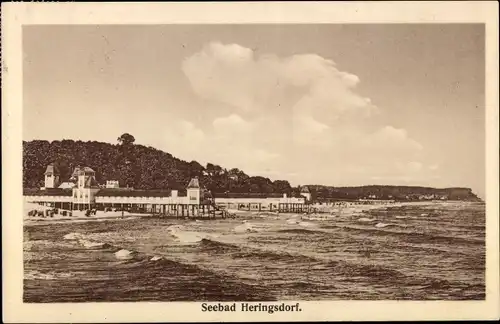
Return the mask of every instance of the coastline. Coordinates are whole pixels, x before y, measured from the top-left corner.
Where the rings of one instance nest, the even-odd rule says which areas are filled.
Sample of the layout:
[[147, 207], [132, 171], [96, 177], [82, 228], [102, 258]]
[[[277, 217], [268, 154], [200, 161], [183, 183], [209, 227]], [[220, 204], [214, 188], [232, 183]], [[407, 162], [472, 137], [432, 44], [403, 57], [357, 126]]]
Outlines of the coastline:
[[[281, 213], [261, 211], [227, 210], [231, 213], [233, 213], [236, 219], [273, 218], [287, 218], [300, 216], [304, 220], [327, 219], [334, 219], [337, 217], [343, 217], [358, 216], [371, 210], [409, 206], [417, 206], [456, 205], [461, 205], [474, 203], [478, 202], [456, 201], [413, 201], [406, 202], [363, 204], [354, 204], [350, 202], [340, 208], [337, 206], [314, 206], [325, 208], [320, 212], [314, 212], [306, 215], [298, 213]], [[30, 226], [65, 223], [80, 223], [106, 221], [121, 221], [132, 220], [140, 218], [146, 218], [183, 219], [169, 216], [165, 217], [149, 214], [145, 214], [125, 212], [107, 212], [98, 211], [96, 215], [86, 216], [84, 211], [74, 211], [73, 216], [64, 216], [57, 214], [49, 218], [45, 217], [27, 216], [27, 210], [36, 208], [45, 209], [52, 209], [52, 208], [44, 206], [25, 203], [25, 211], [23, 221], [23, 226]], [[197, 218], [186, 218], [186, 220], [192, 220]]]

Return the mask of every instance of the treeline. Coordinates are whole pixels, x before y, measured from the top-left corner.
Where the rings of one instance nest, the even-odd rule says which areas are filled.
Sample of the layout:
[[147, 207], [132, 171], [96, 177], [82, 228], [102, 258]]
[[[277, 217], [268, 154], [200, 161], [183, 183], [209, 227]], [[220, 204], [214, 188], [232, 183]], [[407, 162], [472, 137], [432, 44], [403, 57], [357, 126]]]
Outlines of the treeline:
[[335, 199], [343, 200], [368, 199], [396, 200], [398, 201], [431, 200], [453, 200], [476, 201], [481, 200], [472, 191], [470, 188], [437, 188], [414, 186], [395, 186], [373, 185], [353, 187], [337, 187], [318, 185], [309, 185], [312, 196], [315, 200], [324, 201]]
[[273, 181], [268, 178], [257, 176], [250, 176], [237, 168], [227, 169], [215, 164], [209, 163], [204, 166], [195, 161], [187, 162], [174, 157], [170, 154], [153, 148], [134, 144], [135, 139], [129, 134], [124, 134], [119, 137], [117, 145], [93, 141], [86, 142], [69, 140], [55, 141], [50, 142], [43, 140], [23, 141], [23, 187], [28, 188], [38, 188], [43, 186], [46, 167], [53, 162], [59, 170], [61, 181], [68, 181], [75, 166], [88, 166], [96, 171], [96, 178], [99, 183], [104, 183], [108, 180], [118, 180], [121, 187], [131, 187], [137, 189], [185, 189], [191, 178], [197, 176], [202, 184], [213, 193], [224, 193], [228, 192], [245, 193], [263, 193], [267, 194], [286, 193], [290, 195], [298, 195], [298, 188], [292, 188], [288, 181], [282, 180]]
[[[68, 181], [75, 166], [88, 166], [96, 171], [96, 178], [99, 183], [104, 183], [108, 180], [119, 180], [120, 186], [144, 190], [159, 189], [172, 189], [181, 190], [185, 189], [191, 178], [197, 176], [202, 184], [214, 194], [222, 197], [229, 193], [275, 196], [285, 193], [290, 196], [299, 196], [300, 187], [292, 187], [287, 180], [273, 180], [259, 176], [250, 176], [236, 168], [229, 169], [210, 163], [204, 166], [195, 161], [187, 162], [174, 157], [170, 154], [154, 148], [135, 144], [135, 138], [127, 133], [118, 137], [116, 145], [93, 141], [80, 141], [66, 140], [49, 142], [44, 140], [23, 141], [23, 188], [40, 188], [44, 183], [44, 175], [47, 165], [54, 163], [59, 170], [61, 181]], [[320, 185], [307, 185], [315, 201], [340, 200], [368, 199], [419, 200], [427, 199], [480, 200], [469, 188], [454, 188], [438, 189], [425, 187], [389, 186], [336, 187]]]

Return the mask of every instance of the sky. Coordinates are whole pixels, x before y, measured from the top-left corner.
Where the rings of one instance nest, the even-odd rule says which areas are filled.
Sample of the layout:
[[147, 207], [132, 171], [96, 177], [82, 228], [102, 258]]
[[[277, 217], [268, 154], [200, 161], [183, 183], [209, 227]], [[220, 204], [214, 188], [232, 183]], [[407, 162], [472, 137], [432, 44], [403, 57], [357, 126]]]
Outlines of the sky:
[[485, 191], [485, 66], [484, 26], [477, 24], [380, 24], [376, 25], [362, 24], [286, 25], [97, 25], [23, 26], [23, 139], [102, 141], [112, 143], [123, 133], [128, 132], [136, 138], [136, 143], [161, 149], [187, 161], [212, 162], [227, 168], [240, 168], [248, 174], [289, 180], [292, 185], [313, 184], [348, 186], [377, 184], [446, 187], [454, 186], [469, 187], [483, 198]]

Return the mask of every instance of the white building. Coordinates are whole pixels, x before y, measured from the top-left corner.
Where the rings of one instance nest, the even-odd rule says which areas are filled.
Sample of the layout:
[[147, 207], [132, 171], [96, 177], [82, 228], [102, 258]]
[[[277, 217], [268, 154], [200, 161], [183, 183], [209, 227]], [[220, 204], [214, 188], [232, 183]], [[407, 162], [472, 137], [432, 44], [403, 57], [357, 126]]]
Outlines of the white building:
[[137, 190], [125, 188], [119, 188], [118, 181], [110, 180], [106, 182], [106, 188], [102, 188], [96, 181], [94, 170], [88, 167], [75, 167], [69, 182], [64, 182], [65, 186], [56, 187], [59, 181], [58, 169], [49, 164], [45, 173], [45, 181], [46, 189], [36, 192], [26, 189], [24, 195], [25, 201], [45, 204], [64, 209], [76, 209], [80, 210], [94, 208], [103, 209], [108, 207], [125, 208], [136, 208], [140, 210], [151, 210], [157, 212], [180, 211], [183, 216], [185, 210], [188, 215], [197, 215], [200, 211], [213, 210], [215, 205], [229, 209], [260, 210], [288, 210], [298, 212], [304, 210], [304, 206], [311, 196], [308, 188], [304, 187], [300, 197], [289, 197], [285, 194], [281, 195], [277, 194], [270, 195], [260, 194], [255, 195], [237, 194], [222, 194], [218, 197], [212, 198], [208, 191], [202, 188], [197, 177], [191, 179], [186, 188], [186, 195], [180, 196], [178, 190]]
[[41, 188], [43, 189], [48, 188], [57, 188], [59, 185], [59, 170], [53, 164], [49, 164], [51, 165], [48, 165], [44, 174], [45, 178], [45, 186]]
[[82, 167], [84, 168], [76, 167], [74, 171], [71, 178], [72, 180], [76, 180], [77, 184], [72, 190], [73, 194], [73, 204], [82, 207], [91, 207], [95, 202], [95, 195], [100, 189], [97, 182], [95, 178], [95, 171], [88, 167]]
[[305, 198], [305, 199], [307, 202], [311, 201], [311, 194], [309, 188], [306, 186], [305, 186], [301, 188], [300, 195]]
[[117, 180], [107, 180], [106, 183], [105, 188], [111, 189], [115, 189], [119, 188], [119, 181]]

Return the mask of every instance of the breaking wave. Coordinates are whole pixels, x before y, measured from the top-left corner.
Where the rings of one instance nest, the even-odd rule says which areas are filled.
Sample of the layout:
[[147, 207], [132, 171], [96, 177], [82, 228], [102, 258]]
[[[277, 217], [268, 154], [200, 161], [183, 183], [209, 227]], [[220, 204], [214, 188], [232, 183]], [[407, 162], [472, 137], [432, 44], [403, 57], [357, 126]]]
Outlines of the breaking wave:
[[299, 228], [295, 228], [291, 229], [282, 229], [277, 231], [277, 232], [284, 233], [307, 234], [323, 234], [327, 233], [327, 232], [319, 230], [315, 230]]
[[[477, 239], [453, 236], [447, 236], [443, 235], [419, 232], [399, 231], [392, 230], [381, 228], [365, 228], [346, 226], [339, 226], [325, 226], [322, 228], [339, 228], [346, 231], [361, 233], [370, 233], [376, 236], [386, 236], [399, 238], [403, 241], [414, 243], [444, 243], [446, 244], [455, 243], [481, 245], [485, 244], [483, 240]], [[406, 227], [402, 226], [394, 225], [400, 227]]]

